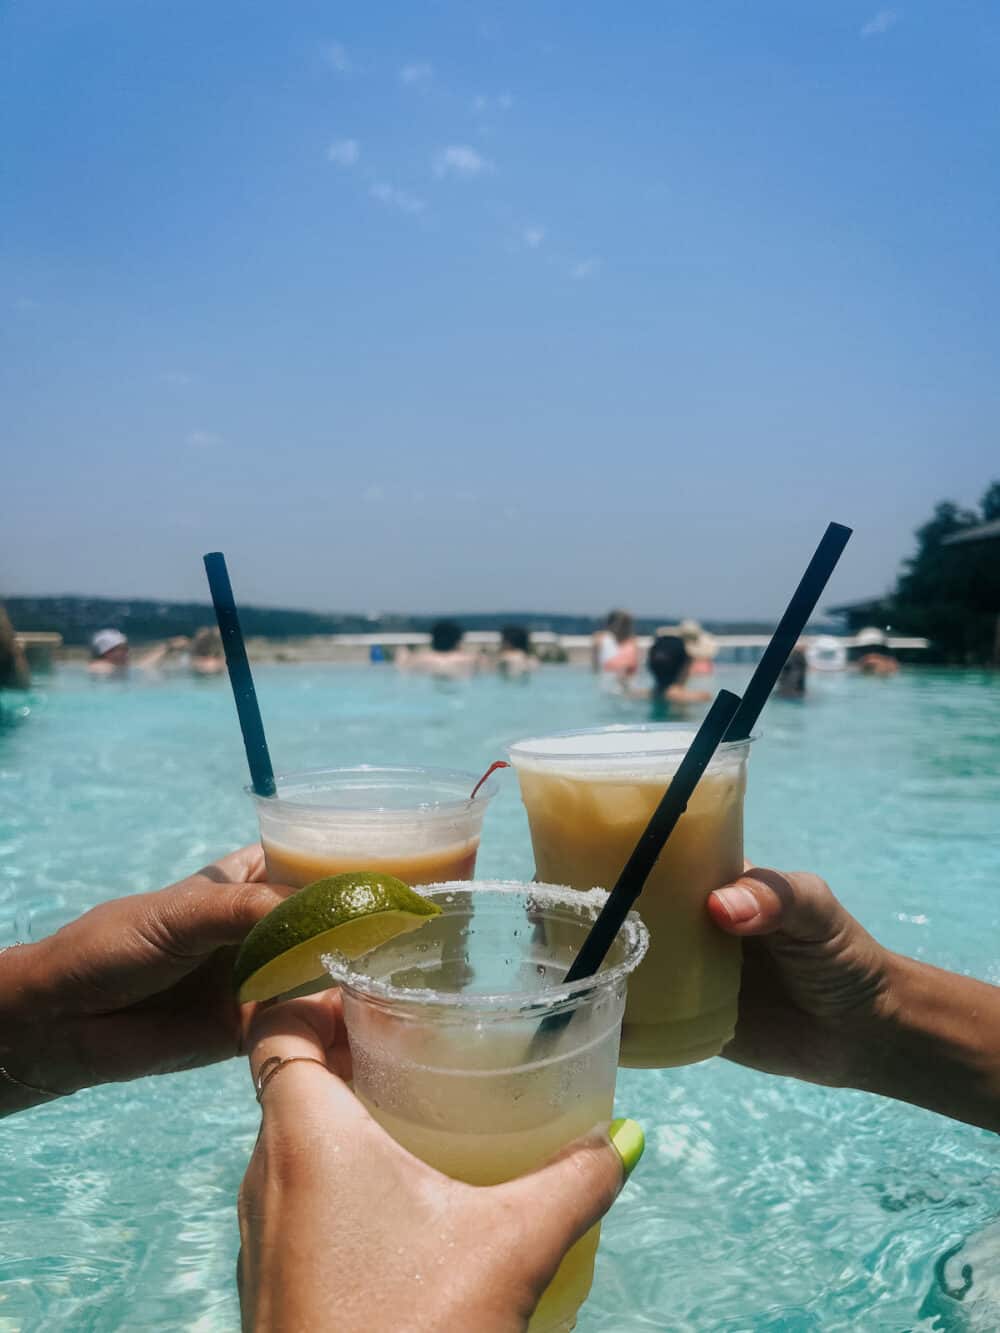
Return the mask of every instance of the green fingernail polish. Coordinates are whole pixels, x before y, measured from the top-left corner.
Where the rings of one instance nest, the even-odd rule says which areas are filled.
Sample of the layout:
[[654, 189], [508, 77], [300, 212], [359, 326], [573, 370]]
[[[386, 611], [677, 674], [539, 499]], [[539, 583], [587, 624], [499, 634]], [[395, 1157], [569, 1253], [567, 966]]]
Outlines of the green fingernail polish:
[[626, 1182], [643, 1154], [645, 1143], [644, 1133], [640, 1125], [633, 1120], [620, 1118], [612, 1121], [609, 1127], [609, 1137], [623, 1163]]

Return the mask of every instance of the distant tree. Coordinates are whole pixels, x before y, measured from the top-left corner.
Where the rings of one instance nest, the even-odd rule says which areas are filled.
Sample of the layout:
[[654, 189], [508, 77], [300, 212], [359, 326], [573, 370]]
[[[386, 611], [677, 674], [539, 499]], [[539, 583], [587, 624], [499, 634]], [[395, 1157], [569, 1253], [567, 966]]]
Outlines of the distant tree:
[[993, 482], [984, 494], [981, 503], [981, 508], [984, 522], [989, 522], [1000, 518], [1000, 480]]
[[1000, 481], [994, 481], [984, 494], [978, 511], [961, 508], [949, 500], [936, 505], [932, 518], [916, 530], [917, 550], [905, 563], [890, 600], [891, 620], [896, 629], [928, 637], [943, 660], [960, 665], [991, 661], [995, 652], [997, 616], [1000, 612], [1000, 558], [996, 541], [962, 543], [952, 546], [944, 544], [946, 537], [1000, 517]]

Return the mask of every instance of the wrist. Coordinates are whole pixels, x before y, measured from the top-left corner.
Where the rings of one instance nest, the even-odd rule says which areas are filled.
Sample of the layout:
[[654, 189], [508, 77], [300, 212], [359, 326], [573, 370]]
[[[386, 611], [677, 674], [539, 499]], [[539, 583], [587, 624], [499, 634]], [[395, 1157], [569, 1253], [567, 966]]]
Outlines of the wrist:
[[44, 942], [15, 944], [0, 952], [0, 1116], [53, 1100], [63, 1095], [46, 1058], [52, 1041], [54, 1022], [51, 988], [46, 982], [45, 951]]
[[877, 1023], [867, 1047], [865, 1063], [856, 1088], [906, 1101], [995, 1131], [1000, 1130], [1000, 988], [896, 954], [887, 955], [887, 984]]

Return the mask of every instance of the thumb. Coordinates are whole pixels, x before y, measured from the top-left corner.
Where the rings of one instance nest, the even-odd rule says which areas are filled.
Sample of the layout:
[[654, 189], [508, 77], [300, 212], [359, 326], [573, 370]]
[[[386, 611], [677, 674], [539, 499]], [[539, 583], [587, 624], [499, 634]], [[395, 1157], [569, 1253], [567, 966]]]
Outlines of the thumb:
[[634, 1120], [618, 1119], [565, 1146], [551, 1161], [534, 1171], [494, 1189], [505, 1194], [521, 1220], [519, 1233], [525, 1247], [525, 1260], [544, 1285], [549, 1281], [568, 1249], [608, 1212], [641, 1156], [645, 1145], [643, 1130]]
[[239, 944], [253, 926], [289, 894], [292, 890], [261, 883], [215, 883], [199, 874], [181, 883], [132, 901], [139, 903], [137, 924], [151, 941], [157, 942], [169, 958], [196, 961], [221, 947]]
[[816, 943], [830, 939], [850, 918], [824, 881], [816, 875], [804, 872], [785, 873], [761, 867], [748, 867], [738, 880], [713, 892], [708, 898], [708, 911], [716, 925], [729, 934], [744, 936], [769, 935], [780, 931], [790, 939], [803, 943]]

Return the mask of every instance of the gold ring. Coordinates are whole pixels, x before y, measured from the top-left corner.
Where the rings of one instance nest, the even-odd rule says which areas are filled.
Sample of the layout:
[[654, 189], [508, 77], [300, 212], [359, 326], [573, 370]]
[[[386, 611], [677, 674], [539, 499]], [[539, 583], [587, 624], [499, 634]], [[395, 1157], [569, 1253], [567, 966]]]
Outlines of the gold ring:
[[311, 1057], [287, 1057], [271, 1056], [263, 1062], [257, 1072], [255, 1080], [256, 1099], [260, 1104], [262, 1097], [263, 1091], [276, 1074], [284, 1067], [293, 1063], [304, 1062], [317, 1064], [329, 1072], [327, 1062]]

